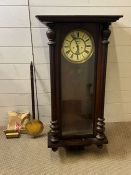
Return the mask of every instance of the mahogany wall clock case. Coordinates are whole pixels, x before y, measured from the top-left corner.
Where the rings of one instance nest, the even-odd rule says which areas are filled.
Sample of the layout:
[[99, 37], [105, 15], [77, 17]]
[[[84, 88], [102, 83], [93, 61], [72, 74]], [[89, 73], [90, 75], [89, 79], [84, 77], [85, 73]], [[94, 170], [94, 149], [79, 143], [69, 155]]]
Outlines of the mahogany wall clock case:
[[111, 23], [117, 20], [123, 16], [117, 16], [37, 16], [38, 19], [48, 27], [47, 34], [49, 42], [50, 62], [51, 84], [51, 106], [52, 110], [50, 131], [48, 135], [48, 147], [55, 151], [58, 147], [79, 146], [87, 146], [92, 144], [96, 144], [99, 148], [108, 143], [108, 141], [104, 133], [105, 128], [104, 117], [104, 99], [105, 89], [106, 67], [107, 57], [108, 39], [111, 33], [109, 27]]

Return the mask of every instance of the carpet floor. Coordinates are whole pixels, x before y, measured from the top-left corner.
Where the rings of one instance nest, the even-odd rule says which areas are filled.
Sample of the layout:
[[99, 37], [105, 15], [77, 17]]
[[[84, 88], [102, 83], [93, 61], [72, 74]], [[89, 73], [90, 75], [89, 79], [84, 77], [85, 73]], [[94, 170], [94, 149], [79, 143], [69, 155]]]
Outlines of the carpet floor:
[[125, 122], [121, 123], [106, 123], [106, 134], [108, 138], [110, 144], [104, 146], [102, 150], [97, 149], [97, 147], [93, 145], [84, 150], [78, 151], [70, 151], [63, 148], [58, 149], [58, 151], [54, 152], [47, 148], [47, 128], [45, 129], [44, 134], [40, 137], [34, 139], [27, 135], [21, 135], [21, 137], [16, 139], [6, 139], [3, 132], [3, 128], [1, 126], [0, 133], [0, 175], [131, 175], [131, 122]]

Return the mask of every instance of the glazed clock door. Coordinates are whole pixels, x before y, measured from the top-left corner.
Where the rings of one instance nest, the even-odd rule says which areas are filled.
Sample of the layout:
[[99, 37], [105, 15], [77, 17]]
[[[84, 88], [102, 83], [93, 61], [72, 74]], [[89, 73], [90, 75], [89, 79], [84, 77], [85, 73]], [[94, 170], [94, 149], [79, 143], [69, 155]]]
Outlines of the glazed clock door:
[[61, 46], [61, 109], [62, 135], [63, 137], [78, 136], [88, 135], [93, 134], [94, 112], [95, 78], [95, 66], [96, 62], [95, 57], [95, 46], [94, 41], [95, 37], [94, 33], [90, 29], [86, 28], [78, 28], [76, 27], [67, 31], [64, 35]]

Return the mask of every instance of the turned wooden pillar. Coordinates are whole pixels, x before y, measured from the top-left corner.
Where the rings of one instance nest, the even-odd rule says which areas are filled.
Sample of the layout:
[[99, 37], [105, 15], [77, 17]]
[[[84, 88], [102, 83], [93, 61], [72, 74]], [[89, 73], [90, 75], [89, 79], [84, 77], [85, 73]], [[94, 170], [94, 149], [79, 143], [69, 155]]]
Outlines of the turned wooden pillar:
[[104, 111], [104, 106], [105, 90], [105, 86], [106, 74], [106, 70], [107, 58], [108, 46], [109, 42], [108, 39], [111, 33], [110, 29], [109, 28], [110, 23], [103, 23], [101, 27], [101, 36], [100, 43], [101, 41], [100, 48], [101, 56], [99, 60], [100, 60], [99, 65], [100, 65], [99, 68], [98, 72], [99, 76], [99, 79], [97, 80], [102, 80], [99, 83], [99, 95], [100, 95], [98, 107], [99, 109], [97, 116], [98, 115], [96, 123], [96, 138], [99, 140], [105, 139], [104, 130], [105, 132]]
[[50, 129], [51, 135], [51, 142], [55, 142], [59, 141], [58, 137], [59, 129], [57, 117], [57, 111], [56, 113], [57, 108], [57, 104], [56, 101], [57, 97], [56, 90], [57, 85], [56, 84], [56, 78], [55, 74], [56, 74], [55, 70], [56, 70], [55, 68], [56, 64], [55, 53], [56, 55], [55, 51], [56, 47], [56, 38], [55, 25], [54, 23], [50, 23], [49, 25], [48, 23], [48, 29], [46, 33], [49, 41], [48, 43], [49, 47], [50, 59], [50, 71], [51, 85], [52, 83], [51, 90], [51, 126], [50, 124], [51, 131]]

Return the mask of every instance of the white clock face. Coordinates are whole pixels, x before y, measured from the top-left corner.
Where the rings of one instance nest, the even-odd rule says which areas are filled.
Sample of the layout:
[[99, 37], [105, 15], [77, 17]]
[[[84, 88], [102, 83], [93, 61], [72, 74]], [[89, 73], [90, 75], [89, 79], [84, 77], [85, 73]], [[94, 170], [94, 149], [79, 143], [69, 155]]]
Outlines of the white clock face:
[[94, 51], [94, 43], [93, 39], [89, 33], [83, 30], [77, 29], [78, 30], [74, 30], [67, 34], [64, 40], [62, 47], [62, 54], [69, 62], [76, 63], [76, 64], [83, 63], [89, 59], [92, 55]]

